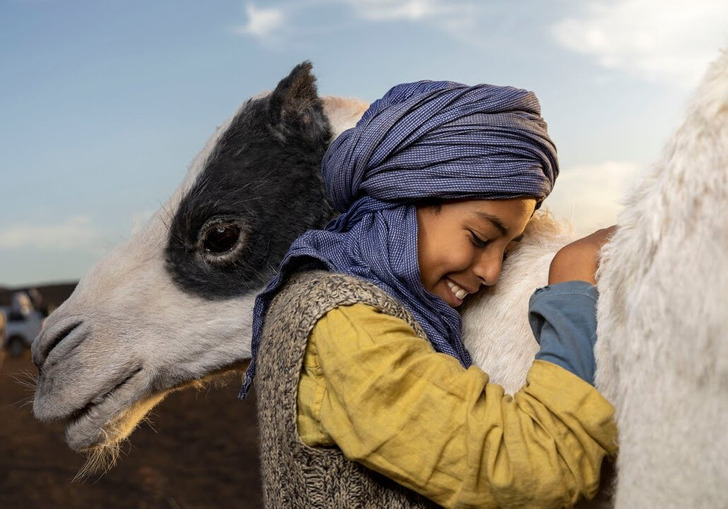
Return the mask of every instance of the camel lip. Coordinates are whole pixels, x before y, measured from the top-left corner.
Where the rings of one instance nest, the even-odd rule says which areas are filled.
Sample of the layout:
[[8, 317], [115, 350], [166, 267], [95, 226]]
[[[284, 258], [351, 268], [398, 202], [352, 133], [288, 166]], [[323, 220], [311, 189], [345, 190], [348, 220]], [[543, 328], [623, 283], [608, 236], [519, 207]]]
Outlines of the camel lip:
[[67, 440], [72, 449], [81, 450], [96, 446], [107, 440], [106, 428], [123, 414], [127, 408], [133, 405], [138, 398], [134, 396], [136, 392], [130, 388], [143, 370], [140, 365], [131, 370], [110, 389], [95, 396], [79, 408], [71, 412], [66, 418], [66, 432]]
[[100, 405], [115, 392], [123, 386], [142, 370], [142, 368], [138, 367], [125, 377], [110, 390], [93, 398], [83, 406], [70, 414], [68, 420], [70, 424], [82, 418], [90, 412], [95, 407]]

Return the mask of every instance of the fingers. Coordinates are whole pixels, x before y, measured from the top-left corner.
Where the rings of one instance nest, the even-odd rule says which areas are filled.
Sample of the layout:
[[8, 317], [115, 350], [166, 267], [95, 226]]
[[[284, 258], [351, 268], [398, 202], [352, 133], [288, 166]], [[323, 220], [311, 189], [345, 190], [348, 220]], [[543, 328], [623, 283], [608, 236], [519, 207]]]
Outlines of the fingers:
[[599, 253], [604, 245], [609, 240], [616, 230], [616, 226], [611, 226], [597, 231], [562, 248], [556, 255], [551, 264], [549, 274], [549, 284], [556, 284], [562, 282], [578, 280], [587, 282], [591, 284], [596, 284], [596, 272], [598, 267]]

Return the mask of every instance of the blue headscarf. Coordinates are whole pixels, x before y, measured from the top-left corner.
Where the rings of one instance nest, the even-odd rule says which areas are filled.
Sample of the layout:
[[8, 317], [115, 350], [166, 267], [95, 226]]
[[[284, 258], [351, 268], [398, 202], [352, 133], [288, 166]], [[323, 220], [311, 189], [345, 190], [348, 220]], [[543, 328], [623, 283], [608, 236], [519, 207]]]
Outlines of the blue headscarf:
[[281, 263], [278, 274], [256, 299], [253, 321], [252, 361], [246, 373], [241, 394], [245, 395], [252, 383], [265, 314], [272, 299], [288, 276], [305, 260], [313, 260], [332, 271], [357, 276], [374, 284], [397, 299], [407, 308], [422, 327], [436, 351], [454, 356], [467, 368], [472, 359], [462, 343], [460, 314], [438, 297], [426, 291], [421, 283], [418, 263], [416, 202], [427, 199], [505, 199], [523, 197], [536, 198], [538, 207], [551, 190], [558, 172], [556, 149], [549, 137], [535, 94], [521, 89], [488, 85], [468, 86], [452, 82], [421, 81], [396, 86], [372, 104], [355, 127], [344, 132], [333, 142], [324, 156], [322, 170], [329, 197], [341, 215], [322, 230], [310, 230], [295, 241]]

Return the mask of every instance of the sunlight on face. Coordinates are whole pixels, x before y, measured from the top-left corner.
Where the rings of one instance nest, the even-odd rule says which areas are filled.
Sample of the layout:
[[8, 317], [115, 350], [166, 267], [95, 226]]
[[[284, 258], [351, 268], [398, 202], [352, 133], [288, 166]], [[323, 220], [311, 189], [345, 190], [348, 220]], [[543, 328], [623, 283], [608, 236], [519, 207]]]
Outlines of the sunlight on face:
[[497, 282], [505, 255], [520, 238], [535, 209], [536, 199], [521, 198], [505, 200], [473, 200], [446, 202], [439, 206], [422, 206], [417, 208], [418, 232], [418, 258], [421, 282], [427, 291], [441, 298], [452, 307], [460, 306], [467, 295], [477, 292], [481, 285], [492, 285]]

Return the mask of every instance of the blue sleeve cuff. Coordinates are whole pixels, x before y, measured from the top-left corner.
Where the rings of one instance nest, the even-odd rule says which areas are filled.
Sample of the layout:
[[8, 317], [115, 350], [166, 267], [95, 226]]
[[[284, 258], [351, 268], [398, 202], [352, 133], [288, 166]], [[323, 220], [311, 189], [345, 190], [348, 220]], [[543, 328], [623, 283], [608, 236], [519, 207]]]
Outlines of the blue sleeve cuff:
[[529, 321], [533, 332], [541, 348], [535, 358], [559, 365], [593, 385], [594, 381], [595, 363], [593, 350], [596, 339], [596, 306], [598, 294], [595, 286], [583, 281], [570, 281], [537, 289], [530, 299], [529, 306]]

